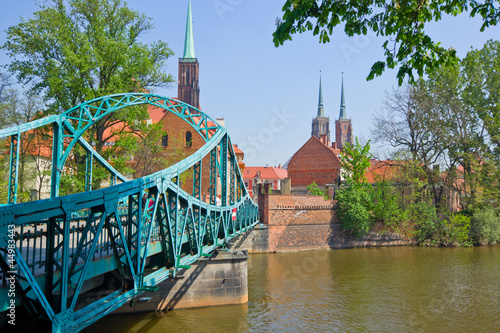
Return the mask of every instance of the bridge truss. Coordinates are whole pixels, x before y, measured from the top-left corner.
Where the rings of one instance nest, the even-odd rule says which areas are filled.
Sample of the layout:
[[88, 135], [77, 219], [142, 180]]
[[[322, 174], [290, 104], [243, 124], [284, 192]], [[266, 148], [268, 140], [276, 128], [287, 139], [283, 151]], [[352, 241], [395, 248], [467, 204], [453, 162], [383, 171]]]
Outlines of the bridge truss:
[[[252, 228], [258, 221], [258, 208], [248, 195], [227, 130], [198, 109], [179, 101], [151, 94], [127, 93], [98, 98], [79, 105], [63, 113], [42, 118], [20, 126], [0, 130], [0, 138], [9, 142], [8, 204], [0, 206], [0, 257], [1, 279], [5, 289], [14, 283], [17, 306], [22, 304], [34, 320], [49, 321], [53, 332], [71, 332], [81, 330], [127, 302], [135, 300], [142, 292], [154, 290], [156, 285], [165, 279], [175, 277], [179, 270], [189, 268], [190, 264], [206, 256], [232, 238]], [[127, 107], [146, 104], [156, 106], [176, 115], [192, 126], [205, 142], [194, 154], [165, 169], [138, 179], [128, 180], [99, 155], [84, 138], [84, 133], [94, 124], [112, 113]], [[44, 126], [51, 126], [52, 132], [51, 198], [23, 203], [17, 203], [20, 156], [23, 134]], [[81, 147], [87, 155], [86, 192], [59, 197], [61, 177], [66, 161], [75, 147]], [[82, 295], [88, 280], [110, 271], [119, 272], [119, 284], [104, 297], [90, 301], [83, 301]], [[109, 174], [110, 186], [97, 190], [91, 190], [93, 163], [101, 165]], [[179, 178], [185, 171], [193, 174], [193, 193], [188, 193], [181, 188]], [[209, 197], [206, 203], [201, 196], [202, 177], [205, 173], [210, 179]], [[204, 158], [209, 159], [210, 171], [204, 173], [202, 169]], [[221, 205], [216, 205], [217, 186], [221, 195]], [[7, 308], [8, 303], [0, 304], [3, 310]]]

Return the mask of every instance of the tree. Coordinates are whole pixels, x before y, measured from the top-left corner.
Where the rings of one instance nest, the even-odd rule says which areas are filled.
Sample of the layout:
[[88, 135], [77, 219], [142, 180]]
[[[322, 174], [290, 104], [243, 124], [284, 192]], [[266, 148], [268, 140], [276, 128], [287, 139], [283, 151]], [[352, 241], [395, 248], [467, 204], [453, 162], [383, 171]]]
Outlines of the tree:
[[[144, 90], [164, 86], [173, 81], [172, 75], [164, 73], [165, 62], [173, 53], [165, 42], [159, 41], [148, 45], [140, 42], [140, 38], [154, 27], [150, 19], [131, 9], [121, 0], [47, 0], [34, 15], [32, 19], [22, 19], [20, 23], [8, 29], [6, 41], [3, 46], [13, 61], [7, 66], [11, 73], [15, 73], [20, 83], [32, 85], [31, 92], [42, 94], [45, 100], [49, 103], [47, 113], [64, 111], [88, 100], [110, 94]], [[148, 116], [145, 107], [132, 107], [112, 114], [106, 117], [88, 131], [87, 139], [94, 144], [97, 152], [102, 155], [104, 150], [113, 156], [113, 146], [105, 144], [110, 141], [117, 141], [123, 134], [136, 131], [134, 124], [145, 120]], [[84, 165], [84, 157], [75, 152], [75, 166]]]
[[365, 174], [367, 169], [370, 165], [370, 142], [368, 142], [362, 147], [356, 137], [356, 144], [352, 145], [348, 143], [345, 145], [344, 150], [341, 154], [341, 169], [342, 175], [346, 182], [336, 195], [338, 202], [338, 214], [340, 223], [343, 229], [351, 232], [356, 237], [360, 236], [369, 231], [371, 227], [370, 215], [371, 205], [369, 194], [370, 186], [367, 182]]
[[494, 155], [496, 160], [500, 162], [500, 78], [498, 73], [500, 72], [500, 41], [488, 40], [482, 49], [470, 51], [461, 63], [463, 75], [466, 79], [463, 83], [464, 94], [470, 106], [475, 109], [477, 117], [484, 123], [485, 130], [487, 131], [492, 148], [490, 152]]
[[370, 140], [362, 147], [356, 136], [354, 146], [347, 142], [341, 154], [341, 169], [342, 177], [346, 179], [346, 183], [351, 186], [358, 186], [356, 187], [367, 185], [367, 180], [365, 175], [366, 171], [370, 165]]
[[[375, 116], [373, 135], [376, 141], [386, 142], [403, 154], [409, 154], [410, 160], [406, 160], [406, 165], [413, 166], [414, 175], [406, 175], [408, 179], [418, 177], [425, 182], [422, 186], [431, 190], [434, 202], [438, 208], [443, 194], [443, 183], [449, 188], [454, 187], [462, 196], [464, 206], [483, 204], [498, 196], [498, 172], [500, 166], [495, 152], [498, 147], [495, 136], [500, 133], [498, 120], [499, 108], [497, 99], [500, 80], [494, 73], [500, 59], [500, 42], [488, 41], [481, 50], [472, 50], [456, 65], [439, 68], [428, 76], [425, 80], [421, 79], [412, 86], [408, 85], [393, 91], [385, 100], [385, 114]], [[436, 165], [445, 166], [445, 170], [438, 172], [433, 171]]]
[[310, 185], [307, 185], [307, 189], [310, 195], [317, 196], [323, 196], [325, 200], [328, 200], [328, 194], [326, 189], [320, 190], [314, 180]]
[[376, 62], [371, 68], [367, 80], [371, 80], [376, 76], [381, 75], [386, 68], [399, 68], [397, 76], [400, 86], [407, 75], [410, 82], [414, 82], [414, 70], [421, 76], [443, 65], [456, 63], [458, 59], [454, 49], [445, 49], [427, 35], [424, 28], [428, 22], [441, 20], [443, 13], [454, 16], [467, 11], [471, 17], [479, 14], [483, 21], [480, 31], [490, 26], [495, 26], [500, 19], [500, 11], [497, 5], [497, 1], [449, 0], [413, 1], [382, 1], [378, 0], [360, 1], [349, 1], [327, 0], [318, 1], [306, 0], [287, 0], [283, 7], [283, 17], [276, 20], [277, 29], [273, 34], [273, 38], [275, 46], [283, 45], [286, 40], [291, 40], [294, 34], [312, 30], [313, 35], [319, 35], [320, 42], [325, 43], [329, 42], [336, 26], [344, 22], [344, 31], [348, 36], [361, 35], [366, 35], [369, 29], [379, 36], [383, 36], [387, 38], [382, 46], [386, 60]]
[[8, 87], [11, 85], [10, 78], [9, 76], [3, 73], [0, 73], [0, 129], [5, 127], [9, 125], [9, 117], [7, 116], [8, 106], [7, 100], [9, 95], [9, 91]]

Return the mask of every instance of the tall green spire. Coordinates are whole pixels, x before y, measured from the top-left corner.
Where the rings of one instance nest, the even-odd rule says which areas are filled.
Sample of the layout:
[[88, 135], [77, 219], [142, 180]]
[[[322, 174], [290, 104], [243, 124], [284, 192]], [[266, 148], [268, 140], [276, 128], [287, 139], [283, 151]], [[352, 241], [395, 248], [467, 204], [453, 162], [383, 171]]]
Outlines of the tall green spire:
[[318, 108], [317, 117], [324, 117], [323, 100], [322, 93], [321, 76], [321, 72], [320, 70], [320, 74], [319, 91], [319, 97]]
[[342, 71], [342, 76], [341, 93], [340, 111], [340, 114], [339, 119], [347, 119], [346, 113], [345, 100], [344, 94], [343, 77], [343, 73]]
[[189, 0], [187, 18], [186, 28], [185, 41], [183, 58], [195, 58], [194, 44], [193, 31], [192, 25], [193, 25], [192, 21], [191, 4], [191, 0]]

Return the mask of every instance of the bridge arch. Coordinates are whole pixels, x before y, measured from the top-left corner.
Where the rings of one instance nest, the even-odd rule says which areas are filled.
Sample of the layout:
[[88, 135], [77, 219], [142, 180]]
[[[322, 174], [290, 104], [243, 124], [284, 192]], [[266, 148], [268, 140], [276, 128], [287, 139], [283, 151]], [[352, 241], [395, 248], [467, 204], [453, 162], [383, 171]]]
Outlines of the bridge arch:
[[[0, 138], [10, 136], [11, 140], [11, 180], [9, 188], [9, 203], [16, 203], [17, 189], [16, 185], [18, 176], [19, 158], [18, 148], [21, 144], [21, 134], [28, 131], [47, 125], [53, 125], [52, 163], [51, 176], [51, 197], [58, 197], [62, 171], [71, 152], [78, 142], [87, 153], [108, 171], [112, 178], [125, 182], [127, 178], [111, 166], [106, 160], [102, 158], [82, 136], [88, 129], [108, 115], [127, 107], [147, 104], [161, 108], [179, 117], [189, 124], [201, 137], [205, 142], [209, 141], [216, 132], [222, 129], [220, 125], [205, 113], [189, 104], [170, 98], [148, 93], [122, 93], [96, 98], [83, 103], [57, 115], [53, 115], [11, 128], [0, 130]], [[67, 145], [62, 145], [63, 140], [69, 142]]]

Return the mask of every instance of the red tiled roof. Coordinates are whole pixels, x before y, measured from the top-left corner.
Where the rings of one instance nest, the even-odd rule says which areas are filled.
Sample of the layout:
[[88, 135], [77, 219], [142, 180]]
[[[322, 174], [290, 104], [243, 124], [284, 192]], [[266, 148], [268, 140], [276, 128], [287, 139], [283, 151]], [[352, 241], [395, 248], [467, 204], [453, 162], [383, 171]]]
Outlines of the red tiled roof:
[[397, 161], [387, 160], [381, 161], [375, 160], [371, 160], [371, 165], [366, 172], [365, 175], [367, 179], [368, 183], [372, 184], [373, 183], [384, 180], [388, 181], [395, 180], [399, 175], [399, 166]]
[[238, 148], [237, 144], [233, 144], [234, 153], [237, 154], [244, 154], [244, 152], [240, 149]]
[[246, 166], [243, 172], [243, 177], [245, 180], [254, 179], [256, 175], [257, 171], [260, 171], [260, 179], [284, 179], [288, 177], [288, 173], [286, 169], [279, 168], [273, 167], [250, 167]]

